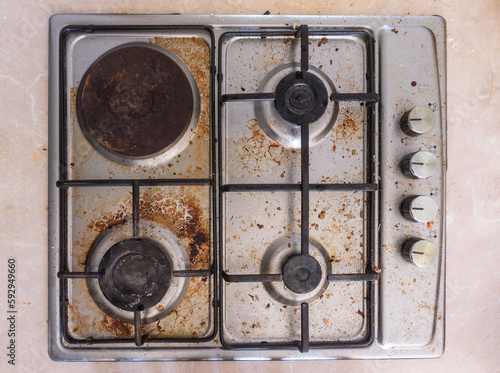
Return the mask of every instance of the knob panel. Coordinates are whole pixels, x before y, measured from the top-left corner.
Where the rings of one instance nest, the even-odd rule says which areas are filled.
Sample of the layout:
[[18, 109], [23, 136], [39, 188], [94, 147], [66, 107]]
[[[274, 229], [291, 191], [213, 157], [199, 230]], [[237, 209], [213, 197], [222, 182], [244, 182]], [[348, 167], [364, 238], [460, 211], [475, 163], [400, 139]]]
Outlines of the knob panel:
[[[380, 296], [383, 306], [379, 313], [380, 343], [386, 348], [405, 346], [411, 348], [424, 346], [432, 350], [442, 334], [444, 294], [445, 228], [446, 115], [445, 64], [441, 64], [433, 56], [434, 51], [444, 49], [444, 35], [439, 43], [428, 27], [395, 27], [399, 31], [396, 35], [392, 26], [381, 31], [379, 43], [381, 63], [380, 83], [381, 87], [380, 124], [380, 170], [381, 174], [380, 203], [380, 262], [382, 271], [380, 282]], [[406, 261], [401, 254], [402, 248], [409, 237], [418, 237], [433, 243], [439, 249], [436, 261], [430, 267], [422, 268]], [[404, 218], [401, 212], [402, 203], [408, 196], [430, 196], [438, 206], [437, 214], [431, 222], [420, 224]], [[419, 106], [428, 107], [435, 115], [435, 124], [428, 133], [417, 136], [409, 136], [401, 129], [400, 120], [406, 111]], [[415, 179], [404, 174], [400, 164], [403, 159], [419, 150], [431, 152], [437, 159], [437, 170], [432, 177]], [[408, 48], [413, 42], [417, 43], [415, 48]]]

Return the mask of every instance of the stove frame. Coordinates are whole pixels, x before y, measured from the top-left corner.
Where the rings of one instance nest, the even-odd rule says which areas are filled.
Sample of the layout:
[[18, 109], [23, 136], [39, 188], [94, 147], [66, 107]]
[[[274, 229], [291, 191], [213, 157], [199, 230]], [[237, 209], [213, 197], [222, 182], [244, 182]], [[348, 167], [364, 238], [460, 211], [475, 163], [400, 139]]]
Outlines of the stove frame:
[[[140, 186], [168, 185], [205, 185], [211, 188], [213, 206], [212, 217], [213, 266], [209, 272], [183, 273], [187, 276], [195, 275], [212, 276], [215, 302], [213, 306], [216, 315], [221, 306], [217, 304], [224, 281], [232, 279], [223, 273], [221, 247], [218, 237], [223, 228], [216, 225], [222, 196], [233, 191], [280, 189], [302, 191], [314, 190], [314, 184], [309, 184], [307, 189], [295, 184], [222, 185], [220, 171], [218, 177], [214, 171], [219, 169], [220, 149], [211, 148], [211, 177], [204, 179], [158, 179], [68, 180], [66, 129], [65, 69], [64, 38], [73, 30], [92, 32], [102, 30], [150, 30], [200, 28], [210, 33], [212, 40], [210, 71], [211, 96], [210, 100], [211, 144], [220, 132], [216, 118], [220, 119], [220, 108], [236, 98], [226, 95], [225, 99], [220, 93], [221, 81], [215, 82], [220, 73], [216, 68], [215, 44], [225, 34], [241, 32], [247, 34], [270, 35], [278, 29], [288, 28], [284, 32], [291, 37], [299, 36], [292, 25], [310, 25], [312, 33], [327, 29], [336, 32], [347, 32], [356, 29], [371, 35], [371, 89], [363, 93], [331, 97], [332, 101], [355, 100], [368, 102], [380, 98], [376, 114], [368, 110], [369, 120], [365, 120], [370, 129], [369, 154], [384, 153], [386, 143], [380, 140], [377, 148], [374, 131], [394, 113], [385, 105], [384, 88], [380, 75], [387, 75], [387, 56], [383, 57], [380, 46], [382, 34], [392, 28], [412, 26], [429, 31], [433, 38], [438, 76], [437, 97], [442, 106], [438, 111], [443, 137], [436, 140], [446, 164], [446, 39], [445, 20], [436, 16], [270, 16], [203, 16], [161, 15], [74, 15], [63, 14], [53, 16], [50, 21], [49, 140], [49, 353], [52, 359], [68, 361], [87, 360], [95, 361], [144, 360], [195, 360], [252, 359], [267, 360], [346, 358], [420, 358], [439, 357], [444, 351], [444, 275], [445, 264], [444, 215], [435, 231], [440, 237], [440, 259], [438, 264], [434, 318], [427, 321], [432, 324], [432, 337], [427, 344], [414, 347], [389, 334], [393, 325], [386, 326], [387, 316], [384, 309], [388, 295], [381, 290], [385, 284], [382, 277], [365, 271], [364, 276], [373, 276], [369, 282], [369, 335], [364, 343], [354, 346], [347, 344], [326, 345], [310, 344], [307, 338], [289, 344], [265, 346], [255, 344], [235, 346], [213, 340], [223, 327], [214, 316], [214, 334], [203, 343], [197, 340], [152, 340], [149, 348], [134, 347], [137, 338], [118, 341], [72, 341], [65, 331], [65, 296], [70, 278], [95, 274], [70, 273], [66, 265], [69, 258], [66, 251], [68, 239], [67, 231], [68, 187], [87, 187], [126, 186], [131, 187], [134, 201], [134, 224], [138, 223], [138, 192]], [[370, 259], [366, 264], [392, 263], [390, 257], [381, 258], [376, 246], [381, 246], [376, 217], [386, 196], [386, 180], [377, 183], [374, 173], [369, 171], [367, 184], [330, 184], [329, 190], [346, 191], [360, 190], [368, 192]], [[381, 97], [372, 96], [376, 87], [382, 88]], [[381, 159], [379, 163], [387, 173], [387, 161]], [[376, 161], [367, 163], [374, 171], [377, 167]], [[302, 354], [299, 350], [309, 349], [310, 353]], [[259, 98], [269, 100], [275, 97], [267, 96]], [[304, 332], [307, 319], [303, 317]], [[247, 95], [247, 99], [260, 99]], [[443, 167], [443, 184], [446, 171]], [[301, 170], [307, 174], [307, 166]], [[60, 270], [62, 278], [56, 278]]]

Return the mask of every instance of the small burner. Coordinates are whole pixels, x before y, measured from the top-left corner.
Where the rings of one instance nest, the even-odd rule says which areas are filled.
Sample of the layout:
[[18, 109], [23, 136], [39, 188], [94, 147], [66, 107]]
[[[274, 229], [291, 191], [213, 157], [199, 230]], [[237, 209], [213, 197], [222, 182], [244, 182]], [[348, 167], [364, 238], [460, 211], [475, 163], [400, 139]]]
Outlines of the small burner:
[[282, 118], [292, 123], [302, 125], [314, 122], [320, 118], [325, 112], [328, 105], [328, 93], [325, 85], [316, 75], [306, 72], [297, 71], [286, 76], [281, 80], [276, 88], [276, 94], [275, 105], [278, 112]]
[[94, 146], [101, 147], [112, 153], [127, 157], [151, 157], [161, 152], [177, 142], [185, 132], [189, 125], [193, 114], [194, 101], [192, 88], [186, 75], [178, 63], [164, 53], [151, 47], [137, 46], [127, 46], [113, 51], [100, 58], [87, 72], [80, 85], [77, 97], [78, 118], [82, 129], [87, 138]]
[[289, 259], [285, 264], [283, 268], [283, 280], [286, 286], [293, 292], [302, 294], [310, 292], [316, 288], [320, 283], [322, 279], [322, 274], [321, 267], [317, 260], [309, 255], [296, 255]]
[[[297, 306], [304, 302], [311, 303], [318, 299], [324, 293], [328, 286], [327, 274], [332, 272], [332, 269], [329, 255], [325, 248], [315, 239], [310, 238], [309, 245], [310, 256], [320, 267], [319, 271], [316, 269], [311, 282], [319, 272], [320, 278], [320, 285], [307, 292], [298, 292], [293, 290], [293, 285], [288, 285], [288, 279], [284, 282], [265, 282], [264, 286], [271, 297], [280, 302], [288, 305]], [[284, 278], [288, 278], [289, 275], [294, 276], [293, 269], [293, 261], [297, 260], [296, 257], [301, 257], [301, 238], [300, 234], [291, 234], [280, 237], [267, 248], [262, 260], [261, 273], [282, 273]], [[285, 267], [288, 271], [293, 270], [288, 275], [284, 273]], [[302, 273], [298, 273], [299, 277]]]
[[99, 284], [104, 295], [112, 304], [121, 309], [129, 311], [143, 310], [152, 307], [163, 298], [170, 284], [171, 274], [171, 266], [169, 260], [158, 246], [150, 241], [133, 238], [116, 243], [104, 255], [99, 266], [99, 272], [103, 275], [99, 276]]

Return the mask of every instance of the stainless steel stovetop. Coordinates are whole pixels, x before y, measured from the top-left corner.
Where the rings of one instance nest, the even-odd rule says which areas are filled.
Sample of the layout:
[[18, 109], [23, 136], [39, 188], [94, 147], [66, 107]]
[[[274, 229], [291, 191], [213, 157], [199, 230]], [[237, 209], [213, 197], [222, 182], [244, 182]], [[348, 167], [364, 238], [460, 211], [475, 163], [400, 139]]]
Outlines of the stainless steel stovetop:
[[446, 68], [445, 21], [439, 17], [325, 16], [267, 16], [97, 15], [53, 15], [50, 24], [49, 305], [49, 353], [54, 360], [187, 360], [252, 359], [423, 358], [440, 356], [444, 349], [446, 109]]

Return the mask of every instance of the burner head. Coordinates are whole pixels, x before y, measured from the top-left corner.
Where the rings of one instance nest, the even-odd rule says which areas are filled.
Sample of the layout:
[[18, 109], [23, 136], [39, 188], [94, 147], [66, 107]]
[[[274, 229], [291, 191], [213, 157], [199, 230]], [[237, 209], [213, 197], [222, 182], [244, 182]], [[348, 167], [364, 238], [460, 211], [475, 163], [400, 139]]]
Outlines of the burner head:
[[185, 132], [190, 123], [193, 112], [193, 92], [189, 81], [182, 69], [176, 62], [165, 54], [153, 48], [138, 46], [128, 46], [113, 51], [100, 58], [86, 73], [79, 87], [77, 98], [77, 109], [80, 125], [88, 140], [95, 146], [125, 157], [148, 157], [156, 155], [176, 142]]
[[317, 76], [311, 73], [297, 71], [286, 76], [280, 81], [276, 88], [275, 95], [276, 95], [275, 104], [277, 110], [281, 117], [287, 121], [299, 125], [312, 123], [319, 119], [324, 113], [328, 104], [328, 93], [325, 85]]
[[121, 241], [110, 248], [103, 257], [99, 266], [99, 285], [104, 295], [112, 304], [121, 309], [128, 311], [142, 310], [152, 307], [163, 298], [170, 284], [171, 274], [171, 266], [169, 260], [158, 246], [150, 241], [135, 238]]
[[285, 264], [282, 271], [284, 284], [293, 292], [302, 294], [307, 293], [315, 289], [320, 284], [322, 277], [322, 273], [320, 265], [316, 259], [309, 255], [296, 255], [289, 259]]

